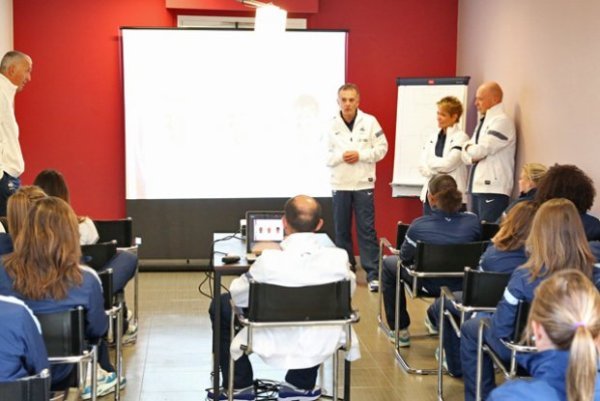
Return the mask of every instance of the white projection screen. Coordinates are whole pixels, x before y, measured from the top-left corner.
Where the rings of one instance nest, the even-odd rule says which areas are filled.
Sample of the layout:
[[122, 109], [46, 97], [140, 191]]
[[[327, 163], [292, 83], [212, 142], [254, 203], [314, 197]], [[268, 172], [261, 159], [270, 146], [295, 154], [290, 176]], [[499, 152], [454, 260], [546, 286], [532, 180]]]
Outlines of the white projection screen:
[[253, 31], [238, 30], [166, 29], [122, 28], [126, 153], [126, 200], [163, 199], [203, 199], [286, 198], [301, 193], [319, 197], [330, 197], [329, 172], [325, 164], [326, 145], [325, 141], [331, 119], [338, 110], [336, 100], [338, 87], [345, 82], [347, 33], [338, 31], [289, 31], [274, 37], [261, 36]]

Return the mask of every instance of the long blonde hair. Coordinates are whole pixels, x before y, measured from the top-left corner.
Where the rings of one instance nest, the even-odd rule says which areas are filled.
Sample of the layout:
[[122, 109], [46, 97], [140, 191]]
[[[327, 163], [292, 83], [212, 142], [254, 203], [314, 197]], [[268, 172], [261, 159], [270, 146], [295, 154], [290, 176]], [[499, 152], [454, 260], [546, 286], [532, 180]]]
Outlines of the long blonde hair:
[[557, 271], [572, 268], [582, 271], [588, 278], [592, 278], [592, 270], [595, 259], [591, 252], [584, 230], [580, 215], [572, 202], [563, 198], [556, 198], [544, 202], [539, 208], [533, 220], [531, 230], [526, 242], [526, 248], [530, 255], [528, 260], [522, 267], [531, 270], [531, 282], [543, 275], [550, 275]]
[[50, 298], [57, 300], [65, 298], [70, 287], [82, 284], [83, 277], [79, 265], [81, 254], [77, 218], [68, 204], [59, 198], [47, 197], [33, 203], [28, 213], [20, 234], [15, 238], [14, 247], [14, 252], [6, 256], [4, 260], [6, 271], [13, 280], [13, 289], [27, 298], [35, 300]]
[[537, 209], [537, 204], [532, 201], [521, 201], [514, 206], [502, 220], [499, 230], [492, 239], [492, 242], [497, 249], [501, 251], [512, 251], [523, 247], [530, 231], [534, 215]]
[[7, 217], [9, 232], [14, 241], [18, 235], [25, 221], [30, 207], [34, 202], [47, 196], [42, 189], [36, 186], [23, 186], [16, 191], [13, 195], [9, 197], [7, 204]]
[[557, 273], [540, 284], [536, 290], [534, 299], [530, 310], [528, 327], [525, 334], [530, 339], [533, 332], [531, 322], [534, 321], [541, 325], [552, 343], [560, 350], [570, 350], [569, 363], [566, 378], [567, 401], [592, 401], [594, 397], [598, 360], [598, 351], [595, 341], [600, 334], [600, 294], [592, 282], [579, 271], [574, 269], [568, 269]]

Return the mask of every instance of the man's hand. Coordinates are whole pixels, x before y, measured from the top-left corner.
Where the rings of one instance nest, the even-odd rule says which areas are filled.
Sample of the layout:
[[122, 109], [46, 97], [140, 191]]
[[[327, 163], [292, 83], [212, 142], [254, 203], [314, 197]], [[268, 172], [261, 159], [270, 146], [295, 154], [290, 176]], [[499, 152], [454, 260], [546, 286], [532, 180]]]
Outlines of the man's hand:
[[359, 153], [356, 151], [347, 151], [343, 153], [343, 158], [344, 162], [351, 164], [353, 164], [359, 161]]

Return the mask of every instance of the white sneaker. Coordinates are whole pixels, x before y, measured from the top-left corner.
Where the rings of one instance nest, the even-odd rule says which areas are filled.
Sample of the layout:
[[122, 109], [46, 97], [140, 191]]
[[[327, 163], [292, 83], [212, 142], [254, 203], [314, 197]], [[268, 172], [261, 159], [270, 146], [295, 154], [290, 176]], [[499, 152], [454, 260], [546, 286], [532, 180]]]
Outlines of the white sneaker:
[[[108, 372], [99, 367], [98, 366], [97, 379], [97, 390], [96, 392], [98, 397], [103, 396], [110, 393], [114, 391], [117, 383], [116, 374], [113, 372]], [[81, 395], [81, 399], [86, 400], [91, 398], [91, 375], [88, 369], [88, 374], [86, 380], [86, 384], [84, 389]], [[120, 388], [123, 388], [123, 380]]]
[[372, 280], [368, 281], [368, 287], [370, 292], [378, 292], [379, 290], [379, 281], [377, 280]]

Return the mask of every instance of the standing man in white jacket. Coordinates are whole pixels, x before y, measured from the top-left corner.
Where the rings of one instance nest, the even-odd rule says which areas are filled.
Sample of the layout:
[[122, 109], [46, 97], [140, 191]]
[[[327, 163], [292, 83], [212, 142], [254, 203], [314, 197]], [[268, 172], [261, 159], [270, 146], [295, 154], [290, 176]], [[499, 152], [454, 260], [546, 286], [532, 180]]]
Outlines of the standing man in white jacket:
[[17, 51], [11, 51], [6, 53], [0, 62], [0, 216], [6, 216], [7, 199], [21, 186], [19, 176], [24, 172], [24, 161], [19, 142], [19, 130], [14, 111], [14, 99], [17, 92], [21, 91], [31, 79], [32, 61], [28, 55]]
[[516, 136], [514, 122], [505, 114], [502, 102], [503, 94], [501, 87], [495, 82], [486, 82], [477, 89], [475, 100], [475, 105], [479, 113], [480, 119], [473, 135], [465, 144], [461, 155], [464, 163], [471, 166], [467, 191], [471, 193], [471, 203], [472, 211], [478, 215], [481, 221], [495, 222], [499, 218], [508, 205], [514, 184], [514, 170], [516, 143]]
[[367, 273], [367, 279], [370, 291], [374, 292], [379, 290], [378, 273], [378, 250], [374, 211], [374, 194], [376, 163], [386, 155], [388, 148], [387, 140], [381, 127], [375, 117], [359, 110], [360, 93], [356, 85], [348, 83], [338, 89], [338, 103], [340, 107], [340, 113], [334, 117], [328, 141], [328, 157], [327, 164], [331, 169], [331, 183], [333, 191], [333, 214], [335, 233], [335, 242], [337, 246], [346, 250], [352, 267], [356, 265], [351, 234], [353, 213], [356, 223], [361, 265]]

